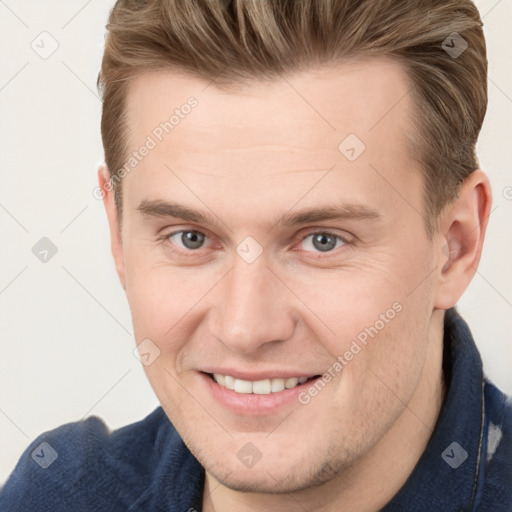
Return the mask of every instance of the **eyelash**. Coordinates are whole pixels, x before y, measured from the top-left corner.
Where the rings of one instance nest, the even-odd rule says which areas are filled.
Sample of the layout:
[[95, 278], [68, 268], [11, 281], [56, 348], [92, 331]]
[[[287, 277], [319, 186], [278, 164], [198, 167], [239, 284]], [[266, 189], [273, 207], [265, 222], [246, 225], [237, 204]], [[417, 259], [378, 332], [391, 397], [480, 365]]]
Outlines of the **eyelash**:
[[[343, 243], [340, 247], [336, 247], [329, 251], [322, 253], [321, 251], [305, 251], [313, 254], [320, 255], [320, 257], [326, 257], [350, 243], [345, 237], [327, 230], [319, 230], [315, 231], [312, 231], [300, 238], [299, 243], [301, 243], [311, 236], [320, 234], [330, 236]], [[162, 236], [159, 240], [166, 242], [170, 242], [171, 237], [177, 234], [191, 232], [198, 233], [208, 239], [208, 236], [204, 233], [195, 229], [181, 229]], [[175, 244], [171, 244], [175, 246], [171, 250], [181, 256], [188, 256], [193, 253], [199, 253], [202, 248], [194, 250], [192, 249], [185, 249], [176, 248]], [[327, 256], [322, 256], [324, 253]]]

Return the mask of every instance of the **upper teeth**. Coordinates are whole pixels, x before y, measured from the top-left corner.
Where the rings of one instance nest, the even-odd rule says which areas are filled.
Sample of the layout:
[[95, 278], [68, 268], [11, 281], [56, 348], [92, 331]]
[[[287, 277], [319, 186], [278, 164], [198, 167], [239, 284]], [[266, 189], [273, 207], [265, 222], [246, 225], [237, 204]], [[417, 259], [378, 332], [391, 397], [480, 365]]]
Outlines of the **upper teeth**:
[[260, 394], [268, 394], [283, 391], [285, 388], [288, 389], [292, 388], [307, 381], [308, 377], [292, 378], [278, 378], [255, 381], [248, 381], [235, 378], [231, 376], [214, 373], [213, 376], [215, 381], [221, 386], [239, 393], [251, 394], [249, 393]]

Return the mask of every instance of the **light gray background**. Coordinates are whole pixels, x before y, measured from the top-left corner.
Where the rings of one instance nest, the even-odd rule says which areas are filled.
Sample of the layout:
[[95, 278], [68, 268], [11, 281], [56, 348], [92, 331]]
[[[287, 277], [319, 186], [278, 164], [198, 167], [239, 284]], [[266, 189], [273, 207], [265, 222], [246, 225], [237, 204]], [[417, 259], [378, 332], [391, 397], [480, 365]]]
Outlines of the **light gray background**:
[[[94, 88], [101, 58], [107, 14], [113, 2], [75, 0], [71, 1], [0, 0], [0, 173], [0, 227], [1, 231], [0, 302], [1, 351], [0, 356], [0, 482], [5, 480], [26, 447], [39, 433], [92, 414], [102, 417], [112, 430], [143, 418], [159, 405], [133, 352], [135, 346], [128, 306], [111, 260], [106, 219], [101, 202], [93, 197], [97, 168], [103, 159], [100, 132], [101, 103]], [[473, 330], [488, 376], [507, 393], [512, 394], [512, 347], [509, 340], [512, 323], [512, 169], [512, 65], [510, 51], [512, 44], [512, 1], [478, 0], [487, 37], [490, 66], [489, 79], [490, 105], [478, 147], [481, 164], [493, 183], [494, 204], [482, 262], [476, 277], [458, 306]], [[46, 263], [40, 262], [31, 249], [45, 235], [58, 247], [58, 253]], [[32, 40], [40, 52], [50, 50], [52, 42], [45, 32], [58, 42], [59, 48], [45, 60], [31, 48]]]

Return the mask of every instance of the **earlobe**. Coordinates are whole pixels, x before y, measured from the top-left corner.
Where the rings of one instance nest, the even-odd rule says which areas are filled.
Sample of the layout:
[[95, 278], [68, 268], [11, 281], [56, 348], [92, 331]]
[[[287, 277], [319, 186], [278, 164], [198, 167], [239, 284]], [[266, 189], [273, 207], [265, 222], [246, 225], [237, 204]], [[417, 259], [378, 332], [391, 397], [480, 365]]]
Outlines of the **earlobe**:
[[438, 275], [438, 283], [435, 300], [434, 308], [446, 310], [454, 306], [460, 298], [470, 283], [477, 269], [480, 259], [492, 201], [491, 187], [488, 178], [482, 170], [476, 170], [464, 181], [456, 198], [447, 207], [441, 215], [439, 225], [439, 241], [440, 253]]
[[114, 192], [110, 178], [110, 175], [106, 164], [102, 164], [98, 169], [98, 178], [99, 186], [108, 221], [111, 241], [111, 249], [118, 275], [122, 285], [125, 290], [125, 271], [124, 260], [117, 206], [115, 202]]

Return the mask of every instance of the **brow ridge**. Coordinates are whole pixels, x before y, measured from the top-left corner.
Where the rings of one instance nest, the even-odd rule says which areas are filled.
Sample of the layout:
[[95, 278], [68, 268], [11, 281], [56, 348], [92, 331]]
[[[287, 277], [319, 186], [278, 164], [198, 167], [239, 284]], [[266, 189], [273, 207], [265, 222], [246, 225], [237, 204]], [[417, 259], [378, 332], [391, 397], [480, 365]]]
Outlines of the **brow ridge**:
[[[353, 203], [323, 206], [321, 207], [313, 207], [294, 212], [288, 212], [280, 216], [274, 226], [293, 226], [316, 222], [335, 220], [376, 220], [382, 217], [379, 212], [364, 205]], [[212, 225], [218, 224], [213, 216], [207, 212], [194, 209], [178, 203], [159, 200], [142, 200], [137, 210], [145, 215], [156, 217], [170, 217], [177, 218], [188, 221]]]

